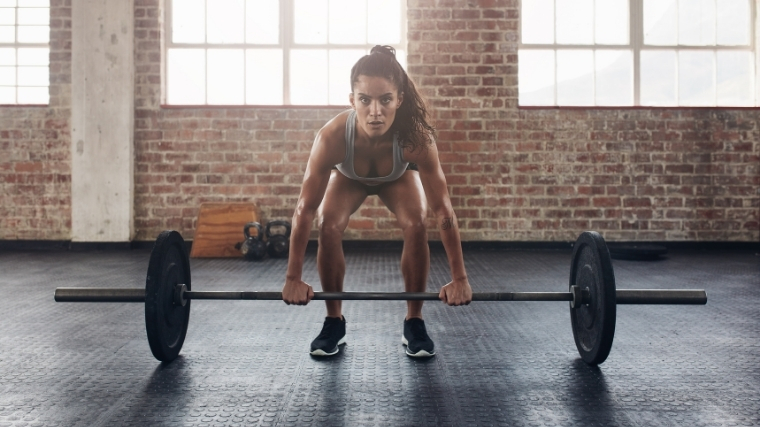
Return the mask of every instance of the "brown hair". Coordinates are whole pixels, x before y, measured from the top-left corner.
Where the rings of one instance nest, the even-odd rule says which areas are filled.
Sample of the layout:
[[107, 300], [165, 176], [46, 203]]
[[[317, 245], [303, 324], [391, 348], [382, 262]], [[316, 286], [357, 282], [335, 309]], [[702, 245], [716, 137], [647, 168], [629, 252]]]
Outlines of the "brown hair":
[[398, 132], [402, 146], [413, 151], [427, 146], [430, 142], [435, 133], [435, 128], [428, 123], [428, 111], [424, 100], [412, 81], [396, 59], [394, 47], [378, 45], [371, 49], [370, 54], [361, 57], [351, 69], [351, 91], [361, 75], [386, 78], [397, 86], [399, 92], [403, 93], [404, 99], [396, 114], [396, 118], [391, 127], [391, 131]]

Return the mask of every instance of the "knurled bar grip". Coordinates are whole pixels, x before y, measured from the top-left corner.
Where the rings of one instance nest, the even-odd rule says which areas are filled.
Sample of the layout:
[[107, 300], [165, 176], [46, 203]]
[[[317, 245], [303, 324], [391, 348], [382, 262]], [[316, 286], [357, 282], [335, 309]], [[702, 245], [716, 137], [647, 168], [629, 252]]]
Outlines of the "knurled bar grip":
[[[673, 304], [704, 305], [707, 301], [705, 290], [653, 290], [617, 289], [616, 294], [616, 304]], [[145, 302], [145, 290], [141, 288], [94, 288], [71, 287], [55, 289], [55, 301], [60, 302]], [[354, 292], [315, 292], [313, 300], [439, 300], [438, 293], [404, 293]], [[473, 293], [472, 301], [572, 301], [574, 295], [569, 292], [508, 292], [504, 293]], [[282, 300], [281, 292], [216, 291], [215, 291], [185, 291], [183, 295], [186, 300]]]

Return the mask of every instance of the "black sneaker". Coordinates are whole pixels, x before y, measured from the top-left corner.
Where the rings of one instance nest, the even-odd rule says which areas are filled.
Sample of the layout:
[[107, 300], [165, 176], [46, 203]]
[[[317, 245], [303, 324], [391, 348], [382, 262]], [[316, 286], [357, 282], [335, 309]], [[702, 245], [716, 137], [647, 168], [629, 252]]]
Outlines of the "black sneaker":
[[402, 343], [407, 346], [406, 351], [406, 355], [413, 357], [430, 357], [435, 355], [434, 344], [428, 335], [426, 331], [425, 325], [423, 320], [418, 318], [414, 318], [404, 321], [404, 329], [402, 337]]
[[326, 317], [320, 334], [312, 341], [310, 354], [314, 356], [331, 356], [339, 353], [339, 345], [346, 343], [345, 334], [345, 328], [346, 322], [344, 317], [338, 318]]

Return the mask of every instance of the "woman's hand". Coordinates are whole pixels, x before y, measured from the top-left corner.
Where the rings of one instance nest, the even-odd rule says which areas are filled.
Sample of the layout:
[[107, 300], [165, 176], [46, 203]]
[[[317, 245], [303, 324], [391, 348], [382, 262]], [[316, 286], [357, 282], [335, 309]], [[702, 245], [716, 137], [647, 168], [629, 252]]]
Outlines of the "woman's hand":
[[472, 299], [472, 290], [468, 281], [466, 278], [455, 280], [449, 283], [442, 288], [439, 294], [439, 298], [445, 303], [452, 306], [468, 305]]
[[299, 279], [287, 279], [282, 290], [282, 298], [285, 303], [289, 305], [293, 304], [296, 305], [305, 305], [309, 303], [314, 296], [313, 288], [309, 284]]

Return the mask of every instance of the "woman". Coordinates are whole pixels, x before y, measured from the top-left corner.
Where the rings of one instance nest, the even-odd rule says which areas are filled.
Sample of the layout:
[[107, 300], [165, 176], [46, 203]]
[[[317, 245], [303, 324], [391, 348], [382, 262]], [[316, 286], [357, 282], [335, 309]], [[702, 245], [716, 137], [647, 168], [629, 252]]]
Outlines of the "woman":
[[[415, 87], [395, 58], [395, 50], [388, 46], [377, 46], [355, 64], [351, 72], [351, 110], [341, 113], [331, 120], [318, 132], [309, 157], [301, 192], [293, 218], [288, 270], [282, 293], [286, 304], [306, 305], [313, 297], [313, 288], [301, 279], [305, 251], [314, 217], [318, 217], [319, 237], [317, 261], [322, 289], [327, 292], [342, 292], [345, 270], [342, 237], [351, 214], [357, 210], [368, 195], [377, 195], [396, 217], [403, 234], [404, 244], [401, 261], [401, 268], [406, 292], [425, 292], [430, 260], [425, 221], [429, 204], [435, 214], [450, 266], [452, 281], [441, 289], [439, 296], [442, 301], [453, 306], [468, 304], [472, 297], [463, 262], [459, 233], [433, 136], [433, 128], [428, 124], [426, 107]], [[435, 354], [433, 341], [427, 335], [421, 311], [423, 301], [408, 301], [402, 339], [409, 357], [429, 357]], [[311, 355], [328, 356], [338, 353], [340, 344], [345, 343], [345, 320], [341, 312], [341, 301], [326, 301], [327, 315], [321, 332], [311, 345]]]

